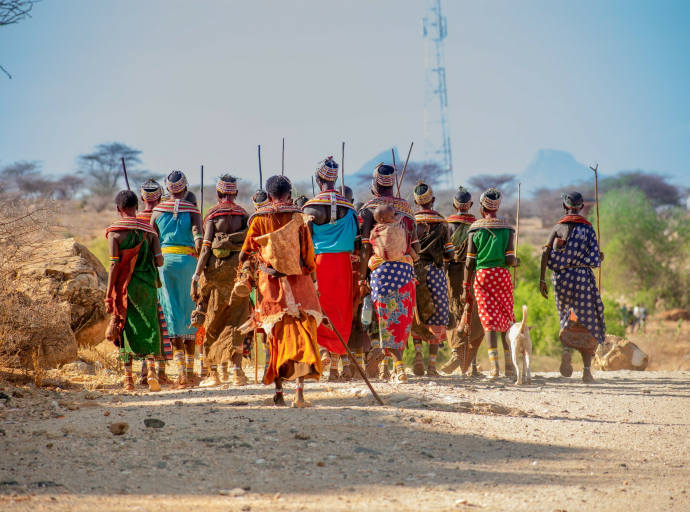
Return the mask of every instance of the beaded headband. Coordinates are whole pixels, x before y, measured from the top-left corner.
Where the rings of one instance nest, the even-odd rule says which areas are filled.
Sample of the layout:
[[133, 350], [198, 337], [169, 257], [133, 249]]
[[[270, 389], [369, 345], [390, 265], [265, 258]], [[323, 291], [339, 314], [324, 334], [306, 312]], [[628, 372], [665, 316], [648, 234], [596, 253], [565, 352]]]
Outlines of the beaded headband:
[[140, 188], [140, 193], [144, 201], [154, 201], [162, 197], [162, 190], [160, 185], [155, 180], [149, 179]]
[[319, 162], [317, 166], [317, 175], [322, 179], [328, 181], [336, 181], [338, 177], [338, 171], [339, 167], [337, 163], [334, 161], [332, 156], [331, 156]]
[[[502, 197], [499, 191], [495, 188], [490, 188], [481, 195], [480, 200], [480, 204], [487, 210], [493, 211], [498, 210], [499, 206], [500, 206]], [[498, 198], [494, 200], [488, 198], [487, 194], [492, 192], [498, 195]]]
[[393, 166], [394, 172], [389, 175], [383, 175], [379, 173], [379, 168], [385, 163], [381, 162], [375, 169], [373, 174], [375, 182], [379, 185], [386, 187], [391, 187], [396, 184], [396, 171]]
[[182, 178], [176, 182], [170, 182], [168, 178], [171, 176], [166, 177], [165, 182], [167, 190], [172, 194], [182, 192], [188, 185], [186, 177], [184, 173], [180, 173]]
[[578, 204], [575, 204], [575, 201], [570, 196], [570, 194], [562, 193], [561, 196], [563, 198], [563, 202], [567, 207], [572, 208], [578, 208], [584, 205], [584, 200], [581, 196], [582, 201]]
[[[252, 197], [252, 202], [256, 208], [259, 208], [264, 206], [268, 204], [269, 202], [268, 194], [264, 191], [262, 190], [258, 190]], [[266, 199], [263, 201], [257, 201], [256, 197], [262, 192], [266, 194]]]
[[[430, 186], [425, 184], [424, 180], [419, 180], [416, 185], [413, 191], [414, 198], [416, 203], [420, 205], [423, 205], [428, 203], [432, 200], [433, 196], [433, 192]], [[417, 188], [422, 184], [427, 185], [427, 191], [421, 194], [417, 194]]]
[[[454, 195], [453, 199], [453, 203], [455, 208], [462, 209], [467, 209], [471, 204], [471, 195], [468, 201], [467, 201], [463, 203], [457, 200]], [[467, 190], [463, 187], [461, 185], [458, 189], [459, 192], [467, 192]]]
[[218, 179], [217, 186], [217, 191], [223, 194], [232, 194], [237, 192], [237, 180], [232, 182], [228, 181], [224, 181], [222, 177]]

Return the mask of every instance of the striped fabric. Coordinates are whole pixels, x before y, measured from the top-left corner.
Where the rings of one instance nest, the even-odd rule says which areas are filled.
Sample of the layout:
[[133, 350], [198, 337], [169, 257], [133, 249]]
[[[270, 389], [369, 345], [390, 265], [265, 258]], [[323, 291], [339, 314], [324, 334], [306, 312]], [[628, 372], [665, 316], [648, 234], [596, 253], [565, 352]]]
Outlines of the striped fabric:
[[162, 308], [159, 301], [158, 306], [159, 321], [161, 328], [162, 335], [163, 353], [166, 360], [171, 360], [173, 355], [173, 349], [171, 341], [169, 335], [167, 324]]

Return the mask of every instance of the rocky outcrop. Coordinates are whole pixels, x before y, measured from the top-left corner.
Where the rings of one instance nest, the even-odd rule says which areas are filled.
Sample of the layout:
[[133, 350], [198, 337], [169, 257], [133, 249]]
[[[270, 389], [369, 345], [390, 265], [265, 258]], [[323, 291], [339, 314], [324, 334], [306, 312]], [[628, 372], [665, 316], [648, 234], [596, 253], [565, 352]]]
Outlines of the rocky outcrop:
[[19, 271], [17, 278], [17, 290], [23, 292], [29, 297], [48, 296], [56, 298], [69, 309], [69, 326], [78, 344], [91, 346], [102, 342], [108, 321], [104, 303], [108, 274], [102, 264], [87, 248], [70, 238], [49, 242], [31, 258], [32, 263]]
[[623, 338], [612, 335], [606, 335], [605, 343], [597, 347], [596, 354], [592, 364], [594, 370], [610, 371], [627, 370], [632, 370], [643, 371], [647, 368], [649, 361], [648, 356], [635, 344]]
[[681, 309], [674, 309], [658, 313], [655, 317], [658, 320], [667, 321], [690, 320], [690, 314], [687, 310]]

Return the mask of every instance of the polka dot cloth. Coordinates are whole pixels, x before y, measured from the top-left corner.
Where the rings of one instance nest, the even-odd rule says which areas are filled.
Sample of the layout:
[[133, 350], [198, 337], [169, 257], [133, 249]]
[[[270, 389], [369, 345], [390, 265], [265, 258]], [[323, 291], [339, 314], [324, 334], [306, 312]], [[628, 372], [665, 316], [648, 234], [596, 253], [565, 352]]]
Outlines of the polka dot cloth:
[[477, 270], [475, 275], [474, 290], [479, 316], [485, 331], [507, 332], [510, 327], [515, 321], [513, 309], [514, 303], [512, 278], [509, 271], [503, 268], [489, 268]]
[[431, 293], [436, 312], [427, 320], [427, 325], [432, 326], [443, 326], [445, 330], [449, 320], [449, 309], [448, 286], [447, 279], [443, 268], [439, 269], [432, 263], [427, 266], [427, 285]]
[[372, 272], [370, 280], [372, 298], [379, 323], [379, 331], [382, 349], [404, 349], [407, 344], [410, 334], [416, 297], [416, 283], [412, 266], [402, 262], [385, 262]]
[[[578, 224], [574, 228], [565, 246], [560, 250], [551, 252], [547, 267], [554, 271], [552, 279], [554, 288], [554, 293], [559, 314], [561, 328], [567, 327], [571, 309], [579, 320], [600, 343], [604, 343], [606, 327], [604, 317], [604, 306], [599, 293], [592, 268], [598, 268], [601, 263], [596, 235], [593, 227], [585, 224]], [[578, 268], [564, 268], [573, 266]]]

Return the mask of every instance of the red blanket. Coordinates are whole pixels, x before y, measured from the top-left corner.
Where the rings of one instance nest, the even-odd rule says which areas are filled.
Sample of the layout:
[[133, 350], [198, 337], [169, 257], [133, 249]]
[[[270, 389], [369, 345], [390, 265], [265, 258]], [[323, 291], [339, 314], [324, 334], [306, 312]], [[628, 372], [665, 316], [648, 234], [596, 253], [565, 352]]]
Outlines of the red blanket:
[[[347, 342], [350, 335], [352, 320], [353, 298], [353, 275], [350, 254], [346, 252], [339, 253], [324, 253], [316, 256], [317, 274], [321, 307], [324, 313], [331, 320], [343, 339]], [[334, 331], [328, 330], [325, 326], [320, 325], [317, 332], [317, 340], [319, 345], [327, 350], [341, 355], [347, 353]]]
[[507, 332], [510, 327], [515, 321], [513, 309], [514, 303], [512, 279], [509, 270], [502, 268], [490, 268], [477, 270], [474, 285], [474, 289], [479, 316], [485, 331]]

